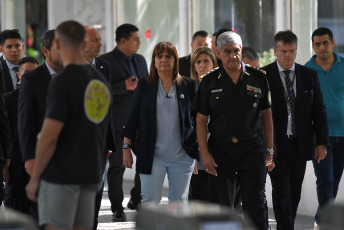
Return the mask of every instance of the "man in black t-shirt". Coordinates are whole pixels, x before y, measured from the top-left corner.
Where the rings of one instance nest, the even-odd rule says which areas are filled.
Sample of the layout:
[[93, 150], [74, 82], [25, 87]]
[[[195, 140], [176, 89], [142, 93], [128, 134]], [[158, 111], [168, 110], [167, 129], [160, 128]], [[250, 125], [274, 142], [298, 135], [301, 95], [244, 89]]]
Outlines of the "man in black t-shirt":
[[71, 229], [77, 227], [87, 229], [91, 229], [93, 225], [95, 197], [96, 193], [100, 188], [105, 165], [104, 158], [104, 152], [109, 116], [108, 110], [111, 102], [111, 93], [104, 78], [101, 73], [86, 62], [81, 54], [85, 35], [85, 29], [81, 24], [75, 21], [64, 21], [56, 29], [53, 45], [59, 58], [62, 62], [64, 69], [51, 81], [48, 91], [46, 114], [42, 129], [39, 135], [36, 151], [36, 159], [30, 181], [26, 189], [28, 197], [35, 202], [38, 193], [39, 224], [48, 229], [54, 229], [58, 228]]

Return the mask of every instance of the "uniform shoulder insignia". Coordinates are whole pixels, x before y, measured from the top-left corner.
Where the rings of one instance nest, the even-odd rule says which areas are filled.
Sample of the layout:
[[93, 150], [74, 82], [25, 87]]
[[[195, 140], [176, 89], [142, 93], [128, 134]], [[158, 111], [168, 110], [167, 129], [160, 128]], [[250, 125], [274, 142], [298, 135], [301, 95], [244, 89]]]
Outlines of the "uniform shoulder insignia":
[[248, 64], [246, 64], [246, 68], [259, 72], [264, 74], [265, 75], [266, 75], [266, 71], [259, 68], [260, 67], [255, 67]]
[[201, 76], [201, 78], [202, 78], [218, 70], [220, 68], [218, 67], [217, 67], [213, 69], [207, 73]]

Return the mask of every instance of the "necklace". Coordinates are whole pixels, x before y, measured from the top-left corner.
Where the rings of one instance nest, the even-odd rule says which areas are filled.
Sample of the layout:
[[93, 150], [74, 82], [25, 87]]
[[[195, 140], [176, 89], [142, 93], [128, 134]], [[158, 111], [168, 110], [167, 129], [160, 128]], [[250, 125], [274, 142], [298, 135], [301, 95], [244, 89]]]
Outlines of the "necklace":
[[167, 88], [167, 84], [163, 84], [163, 88]]

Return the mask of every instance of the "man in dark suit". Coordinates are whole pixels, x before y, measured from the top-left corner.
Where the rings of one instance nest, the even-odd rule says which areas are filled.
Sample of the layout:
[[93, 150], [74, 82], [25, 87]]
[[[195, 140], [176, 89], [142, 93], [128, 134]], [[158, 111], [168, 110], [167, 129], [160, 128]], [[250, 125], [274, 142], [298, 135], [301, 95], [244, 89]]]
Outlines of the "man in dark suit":
[[[277, 229], [290, 230], [294, 229], [294, 224], [301, 195], [302, 184], [304, 177], [306, 166], [306, 162], [315, 158], [317, 161], [324, 159], [327, 153], [328, 139], [328, 131], [326, 109], [323, 99], [318, 78], [316, 72], [306, 67], [304, 67], [294, 62], [297, 54], [297, 37], [291, 30], [278, 32], [274, 38], [274, 51], [277, 61], [263, 68], [266, 71], [271, 91], [273, 120], [274, 124], [274, 136], [276, 153], [274, 158], [274, 162], [270, 167], [270, 175], [272, 186], [273, 207], [277, 224]], [[276, 168], [271, 171], [275, 164]]]
[[[100, 56], [102, 58], [110, 62], [112, 67], [111, 82], [111, 87], [113, 94], [112, 114], [116, 119], [114, 120], [115, 130], [116, 151], [109, 155], [109, 162], [110, 164], [107, 175], [108, 183], [108, 192], [114, 221], [125, 221], [126, 217], [124, 213], [122, 203], [124, 198], [122, 185], [123, 183], [123, 175], [125, 169], [123, 165], [123, 139], [121, 136], [127, 117], [134, 92], [137, 86], [138, 79], [145, 78], [148, 74], [147, 65], [143, 56], [136, 53], [138, 50], [141, 43], [140, 42], [139, 30], [136, 26], [129, 24], [123, 24], [116, 29], [116, 39], [117, 45], [114, 50]], [[131, 192], [131, 199], [128, 204], [128, 208], [135, 209], [140, 202], [141, 198], [140, 192], [141, 194], [138, 175], [135, 175], [135, 186]]]
[[54, 75], [61, 70], [61, 66], [53, 48], [51, 45], [55, 35], [55, 30], [49, 30], [44, 34], [42, 44], [42, 49], [45, 60], [43, 64], [34, 70], [26, 74], [23, 77], [19, 94], [18, 109], [18, 131], [23, 161], [25, 161], [25, 168], [27, 173], [31, 176], [35, 158], [35, 151], [37, 138], [37, 134], [40, 132], [44, 119], [46, 104], [46, 99], [49, 82]]
[[[25, 187], [29, 180], [29, 176], [26, 172], [22, 159], [19, 141], [18, 132], [18, 102], [19, 88], [15, 89], [15, 90], [5, 94], [4, 97], [10, 124], [12, 136], [12, 156], [9, 164], [4, 170], [5, 192], [4, 206], [11, 208], [22, 212], [28, 214], [35, 214], [31, 212], [31, 201], [26, 197]], [[39, 63], [37, 59], [33, 57], [24, 57], [19, 60], [18, 67], [20, 71], [17, 73], [19, 80], [23, 74], [33, 70], [39, 66]]]
[[3, 70], [1, 64], [0, 66], [0, 207], [1, 205], [4, 197], [3, 178], [3, 167], [8, 167], [8, 162], [11, 157], [10, 155], [12, 151], [11, 139], [11, 135], [10, 131], [9, 122], [7, 115], [6, 109], [3, 98], [3, 93], [5, 92], [5, 88], [4, 84], [5, 84], [3, 76]]
[[22, 58], [25, 50], [25, 46], [22, 42], [22, 38], [18, 30], [15, 29], [11, 30], [5, 30], [1, 32], [0, 46], [0, 50], [6, 58], [6, 60], [0, 61], [4, 72], [4, 78], [6, 91], [4, 92], [9, 92], [17, 88], [17, 83], [19, 80], [17, 76], [19, 60]]
[[191, 76], [190, 72], [191, 66], [191, 56], [194, 51], [198, 48], [203, 47], [208, 47], [209, 45], [208, 43], [210, 39], [207, 32], [202, 30], [200, 31], [198, 31], [193, 35], [191, 44], [192, 52], [192, 53], [186, 56], [179, 58], [179, 74], [186, 77], [190, 77]]
[[[87, 62], [88, 62], [103, 74], [103, 75], [107, 80], [110, 86], [111, 84], [111, 67], [109, 62], [103, 59], [96, 57], [99, 55], [102, 45], [100, 33], [93, 27], [89, 26], [85, 26], [86, 35], [85, 36], [85, 40], [86, 44], [83, 50], [83, 56]], [[115, 132], [112, 113], [110, 113], [110, 119], [109, 126], [107, 134], [106, 151], [109, 153], [115, 150]], [[94, 224], [93, 229], [96, 230], [98, 223], [98, 214], [101, 206], [101, 202], [103, 193], [104, 183], [103, 183], [101, 188], [96, 196]], [[103, 160], [106, 161], [106, 159]]]

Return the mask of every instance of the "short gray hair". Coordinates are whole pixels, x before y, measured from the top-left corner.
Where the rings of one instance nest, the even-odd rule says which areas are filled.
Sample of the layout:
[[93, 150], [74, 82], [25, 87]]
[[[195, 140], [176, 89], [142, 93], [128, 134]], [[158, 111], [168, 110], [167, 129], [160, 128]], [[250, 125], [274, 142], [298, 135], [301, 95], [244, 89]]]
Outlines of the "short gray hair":
[[222, 48], [222, 46], [226, 46], [227, 45], [236, 43], [240, 45], [241, 48], [242, 46], [242, 41], [240, 36], [236, 33], [232, 31], [228, 31], [223, 33], [218, 37], [217, 44], [217, 46], [219, 50], [219, 52]]

